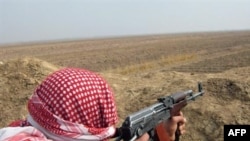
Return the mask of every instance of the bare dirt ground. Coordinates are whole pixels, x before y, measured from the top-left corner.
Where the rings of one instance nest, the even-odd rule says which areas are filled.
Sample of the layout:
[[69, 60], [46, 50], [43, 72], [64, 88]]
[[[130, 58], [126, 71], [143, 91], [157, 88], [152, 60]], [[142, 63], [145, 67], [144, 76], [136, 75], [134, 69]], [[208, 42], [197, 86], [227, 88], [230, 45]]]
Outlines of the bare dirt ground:
[[37, 84], [43, 80], [46, 75], [62, 67], [73, 67], [86, 68], [100, 73], [110, 84], [116, 95], [116, 102], [118, 106], [118, 111], [120, 119], [120, 124], [127, 115], [156, 102], [156, 98], [168, 95], [178, 91], [187, 90], [192, 89], [195, 93], [197, 90], [197, 82], [202, 82], [206, 94], [182, 109], [188, 120], [187, 127], [188, 132], [180, 139], [188, 141], [223, 141], [223, 125], [228, 124], [250, 124], [250, 31], [241, 31], [239, 32], [224, 32], [202, 33], [146, 36], [106, 39], [77, 41], [54, 43], [27, 44], [11, 46], [0, 47], [0, 127], [6, 126], [10, 122], [17, 119], [25, 118], [27, 113], [26, 106], [26, 102]]

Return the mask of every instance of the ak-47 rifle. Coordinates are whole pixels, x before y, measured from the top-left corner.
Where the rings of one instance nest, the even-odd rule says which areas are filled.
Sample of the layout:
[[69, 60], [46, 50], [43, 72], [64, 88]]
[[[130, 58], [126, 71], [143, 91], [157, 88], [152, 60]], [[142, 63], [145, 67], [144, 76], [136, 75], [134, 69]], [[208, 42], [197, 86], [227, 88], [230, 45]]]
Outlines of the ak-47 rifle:
[[[189, 101], [195, 100], [198, 96], [202, 96], [204, 93], [202, 86], [202, 85], [199, 81], [198, 86], [198, 93], [193, 94], [193, 90], [189, 90], [172, 94], [172, 95], [161, 98], [158, 98], [158, 103], [152, 105], [132, 114], [127, 117], [126, 118], [122, 125], [118, 130], [119, 134], [119, 137], [115, 140], [118, 141], [122, 140], [127, 141], [134, 141], [145, 133], [147, 133], [150, 135], [151, 139], [155, 136], [155, 127], [161, 122], [168, 119], [173, 116], [177, 114], [181, 109], [187, 105]], [[179, 134], [176, 134], [176, 141], [179, 141]]]

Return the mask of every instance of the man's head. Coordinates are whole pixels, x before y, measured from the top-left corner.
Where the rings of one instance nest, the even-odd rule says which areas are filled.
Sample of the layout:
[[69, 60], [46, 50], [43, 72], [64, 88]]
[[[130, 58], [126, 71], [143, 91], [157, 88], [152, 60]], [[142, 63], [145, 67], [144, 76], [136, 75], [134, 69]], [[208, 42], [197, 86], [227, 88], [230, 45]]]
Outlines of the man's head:
[[[55, 134], [64, 135], [68, 136], [69, 133], [77, 134], [80, 135], [88, 133], [93, 135], [102, 133], [112, 126], [116, 124], [118, 119], [117, 116], [116, 106], [114, 100], [114, 95], [111, 89], [105, 80], [97, 74], [87, 70], [74, 68], [66, 68], [57, 71], [48, 76], [36, 89], [34, 93], [28, 103], [28, 109], [31, 116], [38, 124], [47, 130]], [[86, 128], [87, 131], [78, 131], [73, 129], [66, 129], [69, 128], [81, 128], [83, 125], [83, 130]]]

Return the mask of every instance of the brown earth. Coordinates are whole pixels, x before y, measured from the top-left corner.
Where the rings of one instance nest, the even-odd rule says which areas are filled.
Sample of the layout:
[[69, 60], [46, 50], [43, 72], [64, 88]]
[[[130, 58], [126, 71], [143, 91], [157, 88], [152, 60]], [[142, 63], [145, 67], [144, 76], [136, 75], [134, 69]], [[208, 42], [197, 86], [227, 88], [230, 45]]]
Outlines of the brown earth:
[[116, 102], [118, 106], [118, 111], [120, 119], [119, 125], [127, 115], [156, 102], [156, 98], [168, 95], [178, 91], [192, 89], [195, 93], [197, 90], [197, 82], [202, 82], [205, 92], [204, 96], [191, 103], [182, 110], [188, 119], [187, 128], [188, 132], [183, 136], [181, 140], [191, 141], [223, 141], [223, 124], [250, 124], [250, 31], [241, 31], [239, 32], [223, 32], [162, 35], [134, 37], [77, 41], [54, 43], [25, 44], [21, 45], [4, 46], [0, 47], [0, 127], [6, 126], [11, 121], [25, 117], [27, 113], [26, 106], [26, 102], [37, 84], [43, 80], [46, 75], [62, 67], [74, 67], [87, 68], [101, 74], [110, 84], [116, 95]]

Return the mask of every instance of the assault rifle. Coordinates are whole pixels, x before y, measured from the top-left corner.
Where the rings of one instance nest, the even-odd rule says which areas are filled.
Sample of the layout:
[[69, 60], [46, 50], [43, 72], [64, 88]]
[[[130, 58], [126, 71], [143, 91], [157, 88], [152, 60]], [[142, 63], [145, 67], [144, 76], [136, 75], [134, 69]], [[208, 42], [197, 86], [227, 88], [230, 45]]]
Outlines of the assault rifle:
[[[204, 93], [202, 86], [202, 85], [199, 81], [198, 84], [198, 93], [193, 94], [193, 90], [182, 91], [184, 92], [178, 92], [166, 97], [158, 98], [158, 103], [152, 105], [132, 114], [127, 117], [126, 118], [122, 125], [118, 130], [119, 137], [115, 140], [118, 141], [122, 140], [127, 141], [134, 141], [145, 133], [149, 134], [151, 138], [155, 136], [155, 127], [161, 122], [168, 119], [173, 116], [177, 114], [181, 109], [187, 105], [189, 101], [195, 100], [198, 96], [202, 96]], [[177, 133], [176, 135], [176, 141], [180, 140], [179, 139], [179, 135]]]

